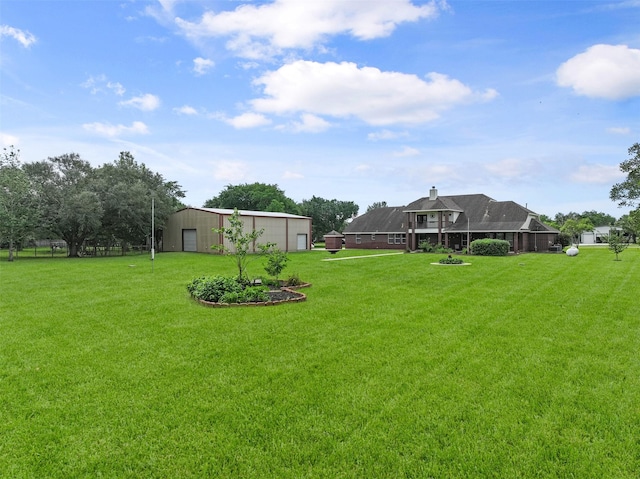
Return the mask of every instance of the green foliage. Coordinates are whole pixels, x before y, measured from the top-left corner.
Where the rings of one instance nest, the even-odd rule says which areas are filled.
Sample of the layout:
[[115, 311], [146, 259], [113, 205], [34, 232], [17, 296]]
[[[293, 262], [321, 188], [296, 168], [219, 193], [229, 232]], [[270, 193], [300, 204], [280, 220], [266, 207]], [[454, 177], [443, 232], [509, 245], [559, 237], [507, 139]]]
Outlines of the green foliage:
[[443, 258], [439, 260], [439, 263], [442, 264], [463, 264], [464, 262], [462, 259], [458, 258], [450, 257], [446, 257], [448, 258]]
[[620, 165], [620, 170], [628, 176], [623, 182], [615, 184], [610, 191], [610, 197], [612, 201], [617, 201], [619, 206], [634, 206], [640, 199], [640, 143], [636, 143], [627, 150], [630, 158], [624, 161]]
[[[234, 246], [231, 248], [227, 247], [224, 243], [210, 246], [213, 249], [218, 250], [234, 257], [238, 271], [238, 281], [248, 283], [249, 279], [246, 270], [249, 259], [250, 250], [256, 241], [263, 233], [265, 229], [256, 230], [246, 233], [244, 231], [244, 224], [237, 207], [233, 214], [229, 216], [229, 221], [230, 227], [216, 228], [212, 229], [216, 233], [223, 234], [225, 239]], [[259, 251], [262, 247], [258, 245]]]
[[571, 239], [574, 244], [578, 244], [580, 241], [580, 237], [583, 232], [593, 231], [594, 226], [589, 219], [573, 219], [573, 218], [565, 221], [560, 230], [563, 233], [567, 234]]
[[13, 261], [15, 247], [20, 245], [22, 241], [34, 233], [37, 226], [39, 217], [36, 198], [32, 191], [32, 186], [24, 170], [20, 165], [19, 156], [20, 151], [10, 147], [9, 149], [5, 148], [0, 156], [0, 242], [6, 242], [9, 246], [9, 252], [8, 261]]
[[296, 273], [292, 273], [291, 276], [290, 274], [285, 282], [286, 286], [298, 286], [303, 283], [302, 282], [298, 274]]
[[629, 245], [628, 238], [624, 237], [623, 233], [616, 230], [612, 230], [609, 235], [604, 235], [603, 239], [608, 245], [608, 249], [615, 254], [615, 260], [618, 261], [619, 259], [619, 254], [625, 250]]
[[366, 211], [367, 213], [375, 209], [386, 207], [388, 206], [386, 201], [382, 201], [378, 202], [375, 202], [372, 204], [368, 206]]
[[278, 247], [272, 244], [268, 244], [262, 248], [263, 254], [266, 254], [267, 262], [264, 268], [267, 273], [268, 274], [277, 280], [279, 276], [286, 266], [289, 259], [286, 252], [281, 251]]
[[38, 203], [42, 236], [65, 240], [69, 247], [69, 256], [78, 256], [83, 243], [87, 241], [109, 245], [116, 242], [137, 245], [144, 244], [151, 231], [151, 197], [155, 202], [155, 221], [158, 233], [169, 215], [181, 206], [179, 199], [185, 196], [177, 182], [165, 181], [161, 175], [152, 172], [143, 164], [137, 164], [130, 152], [121, 152], [118, 161], [95, 168], [76, 153], [72, 153], [25, 165], [25, 171], [34, 188], [33, 193]]
[[439, 244], [433, 245], [427, 240], [423, 240], [418, 244], [418, 249], [425, 253], [449, 253], [453, 252], [453, 250], [444, 246], [445, 245]]
[[510, 249], [510, 243], [505, 240], [491, 239], [485, 238], [487, 239], [478, 239], [471, 242], [471, 250], [474, 255], [487, 256], [504, 256], [508, 254]]
[[231, 303], [265, 302], [270, 299], [264, 286], [247, 286], [239, 281], [235, 278], [223, 276], [215, 276], [211, 277], [204, 276], [194, 279], [186, 285], [188, 292], [195, 298], [210, 302]]
[[300, 211], [299, 206], [291, 199], [284, 195], [284, 191], [274, 184], [273, 185], [256, 182], [252, 184], [229, 185], [215, 197], [211, 198], [205, 202], [204, 207], [211, 208], [219, 208], [261, 211], [282, 212], [299, 215]]
[[104, 165], [94, 171], [94, 185], [101, 202], [103, 211], [99, 236], [104, 243], [112, 238], [121, 243], [136, 245], [144, 245], [151, 232], [151, 203], [153, 197], [154, 207], [154, 221], [156, 229], [154, 236], [158, 238], [167, 218], [181, 206], [179, 199], [184, 197], [184, 192], [176, 182], [166, 181], [163, 176], [148, 169], [144, 163], [140, 164], [136, 162], [132, 154], [128, 152], [120, 152], [118, 160]]
[[349, 219], [356, 216], [358, 212], [358, 206], [354, 202], [340, 201], [335, 199], [327, 200], [319, 197], [313, 196], [310, 200], [303, 200], [300, 206], [302, 214], [312, 218], [312, 236], [314, 241], [322, 239], [324, 235], [334, 230], [340, 233], [344, 230]]
[[434, 252], [435, 248], [436, 247], [429, 242], [430, 241], [425, 240], [421, 241], [420, 241], [418, 245], [418, 249], [425, 253], [429, 253]]
[[245, 286], [235, 278], [223, 276], [215, 276], [211, 277], [203, 276], [193, 280], [187, 285], [187, 289], [195, 298], [211, 302], [219, 302], [224, 295], [236, 293], [241, 294]]

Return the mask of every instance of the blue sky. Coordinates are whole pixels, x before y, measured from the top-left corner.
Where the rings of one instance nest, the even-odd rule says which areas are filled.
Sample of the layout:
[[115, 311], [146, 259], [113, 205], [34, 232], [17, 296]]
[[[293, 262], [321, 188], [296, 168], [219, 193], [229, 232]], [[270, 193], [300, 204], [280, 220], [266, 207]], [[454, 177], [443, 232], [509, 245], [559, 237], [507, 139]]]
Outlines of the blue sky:
[[551, 217], [558, 212], [597, 210], [619, 217], [629, 211], [608, 200], [611, 186], [625, 178], [618, 168], [629, 147], [640, 140], [640, 1], [425, 1], [411, 0], [141, 1], [55, 1], [3, 0], [0, 6], [0, 144], [18, 146], [24, 163], [75, 151], [96, 166], [116, 160], [120, 151], [131, 151], [137, 160], [183, 186], [188, 204], [198, 207], [230, 184], [261, 182], [277, 185], [297, 203], [312, 196], [356, 202], [362, 214], [375, 201], [401, 206], [427, 195], [432, 185], [443, 195], [483, 193], [497, 200], [512, 200]]

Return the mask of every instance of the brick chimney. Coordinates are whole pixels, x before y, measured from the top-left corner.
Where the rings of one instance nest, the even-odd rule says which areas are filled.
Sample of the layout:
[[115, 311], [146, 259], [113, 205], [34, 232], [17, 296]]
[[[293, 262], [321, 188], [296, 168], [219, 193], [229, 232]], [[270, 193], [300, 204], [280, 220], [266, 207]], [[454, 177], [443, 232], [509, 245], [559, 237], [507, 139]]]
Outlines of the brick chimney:
[[438, 193], [436, 188], [434, 187], [436, 186], [432, 186], [429, 192], [429, 200], [436, 200], [438, 196]]

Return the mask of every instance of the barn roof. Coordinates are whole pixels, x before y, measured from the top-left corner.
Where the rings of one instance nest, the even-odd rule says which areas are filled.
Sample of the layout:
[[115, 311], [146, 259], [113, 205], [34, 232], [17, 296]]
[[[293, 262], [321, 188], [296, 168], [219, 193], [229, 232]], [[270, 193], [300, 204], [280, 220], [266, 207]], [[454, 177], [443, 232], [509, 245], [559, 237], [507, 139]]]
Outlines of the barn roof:
[[[271, 217], [278, 218], [305, 219], [310, 219], [310, 217], [279, 212], [254, 211], [250, 210], [238, 210], [239, 214], [243, 216]], [[214, 208], [194, 207], [187, 207], [177, 211], [194, 210], [202, 211], [214, 214], [225, 215], [230, 215], [234, 213], [233, 209]]]

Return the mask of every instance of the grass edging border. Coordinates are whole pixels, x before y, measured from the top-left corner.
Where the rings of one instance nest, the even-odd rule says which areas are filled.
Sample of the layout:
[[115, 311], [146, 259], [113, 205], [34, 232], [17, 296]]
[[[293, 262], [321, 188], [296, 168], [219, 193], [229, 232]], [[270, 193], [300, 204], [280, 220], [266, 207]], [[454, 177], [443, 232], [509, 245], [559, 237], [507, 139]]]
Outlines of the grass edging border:
[[204, 306], [214, 308], [238, 307], [247, 306], [251, 307], [256, 306], [273, 306], [286, 303], [293, 303], [305, 301], [307, 300], [306, 294], [302, 293], [296, 290], [303, 288], [310, 287], [311, 283], [303, 283], [299, 285], [286, 287], [281, 287], [281, 290], [294, 294], [297, 297], [281, 300], [262, 302], [234, 303], [211, 302], [196, 298], [192, 296], [197, 302]]

